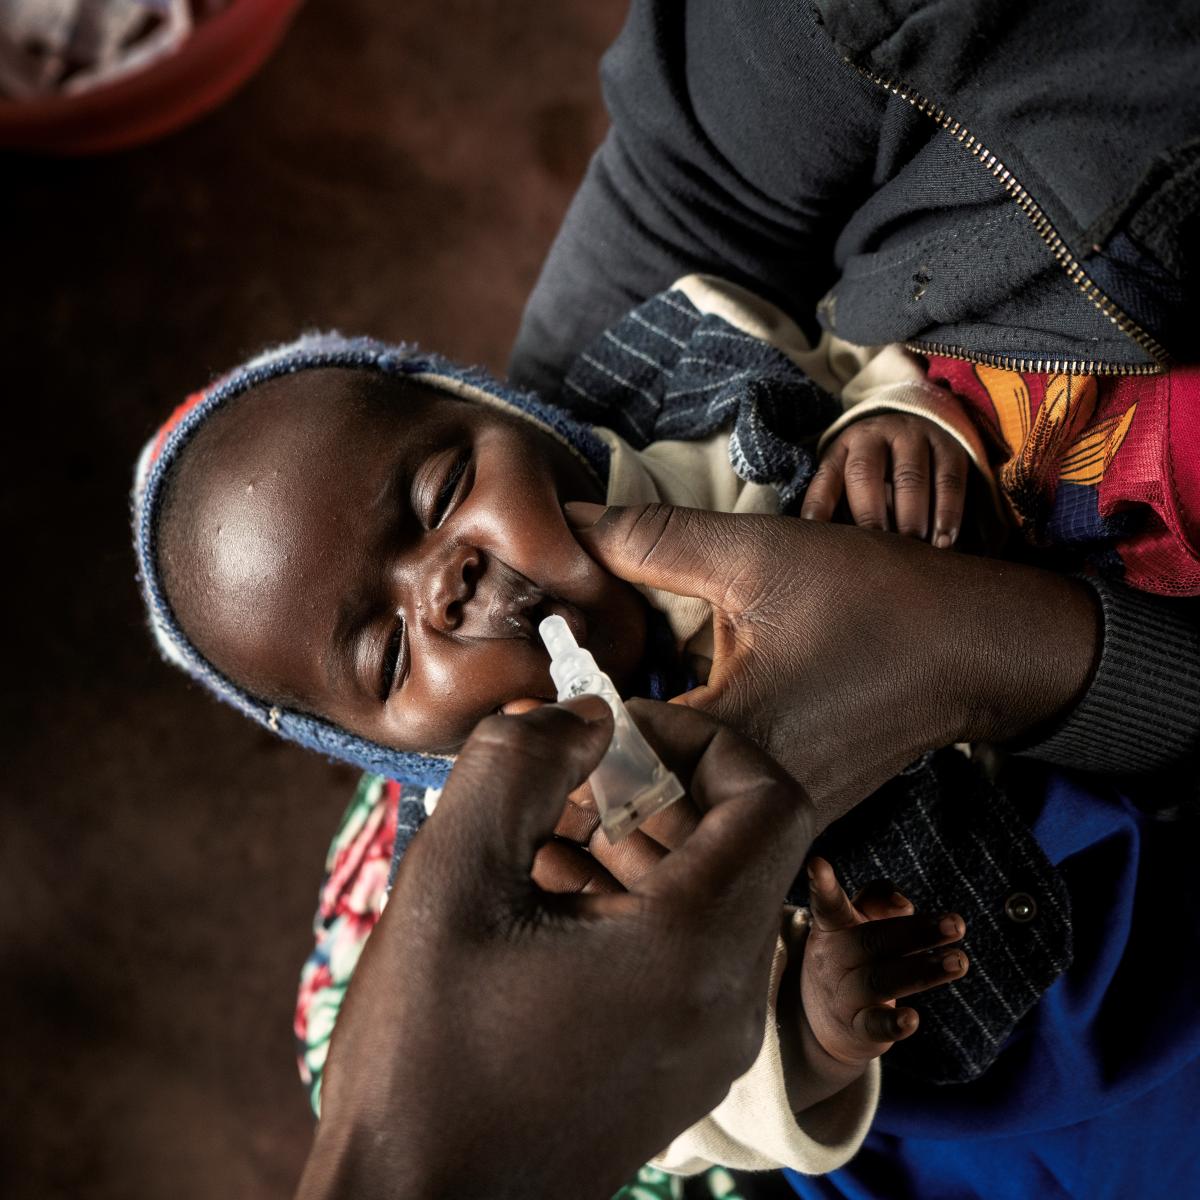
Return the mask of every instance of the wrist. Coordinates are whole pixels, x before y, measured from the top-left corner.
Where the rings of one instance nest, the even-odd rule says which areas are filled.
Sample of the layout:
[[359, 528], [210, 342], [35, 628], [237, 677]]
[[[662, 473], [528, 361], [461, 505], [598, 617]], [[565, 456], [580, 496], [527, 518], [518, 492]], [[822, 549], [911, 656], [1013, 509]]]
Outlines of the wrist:
[[1004, 742], [1029, 736], [1058, 722], [1081, 701], [1093, 677], [1102, 641], [1102, 616], [1092, 590], [1080, 581], [1035, 568], [989, 560], [964, 558], [955, 604], [954, 627], [942, 644], [940, 657], [943, 737], [939, 744], [960, 741]]
[[794, 1113], [801, 1113], [849, 1086], [863, 1074], [870, 1060], [866, 1058], [859, 1062], [849, 1062], [828, 1053], [814, 1033], [802, 1003], [799, 982], [803, 953], [796, 955], [785, 970], [778, 999], [780, 1046], [788, 1102]]

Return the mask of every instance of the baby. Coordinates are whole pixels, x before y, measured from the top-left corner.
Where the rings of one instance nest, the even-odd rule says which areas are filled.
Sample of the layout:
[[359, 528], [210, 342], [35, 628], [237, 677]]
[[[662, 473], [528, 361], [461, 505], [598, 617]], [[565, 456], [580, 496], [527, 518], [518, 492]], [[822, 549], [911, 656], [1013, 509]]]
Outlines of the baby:
[[[878, 473], [846, 474], [851, 512], [877, 512], [901, 449], [962, 467], [974, 448], [937, 414], [938, 397], [919, 374], [881, 371], [878, 357], [851, 349], [812, 351], [786, 317], [739, 289], [691, 276], [608, 333], [568, 378], [574, 415], [412, 350], [331, 336], [310, 337], [254, 360], [185, 404], [152, 442], [140, 462], [134, 519], [143, 586], [156, 637], [168, 656], [241, 711], [286, 737], [394, 779], [439, 787], [455, 752], [481, 717], [555, 697], [535, 626], [545, 614], [560, 614], [625, 694], [668, 694], [705, 670], [712, 622], [698, 601], [640, 593], [601, 569], [577, 544], [561, 512], [568, 500], [631, 503], [653, 500], [746, 512], [794, 511], [813, 472], [813, 446], [833, 426], [825, 462], [838, 462], [838, 405], [824, 387], [889, 393], [896, 402], [893, 463], [876, 454]], [[894, 1001], [961, 976], [966, 956], [939, 949], [963, 936], [956, 915], [915, 916], [903, 897], [865, 893], [852, 906], [824, 862], [812, 864], [812, 926], [799, 922], [800, 971], [784, 979], [782, 942], [770, 1000], [784, 983], [796, 1014], [798, 1060], [788, 1095], [772, 1019], [760, 1061], [715, 1114], [675, 1143], [662, 1162], [673, 1170], [697, 1170], [708, 1163], [830, 1171], [854, 1152], [869, 1122], [879, 1084], [875, 1058], [917, 1027], [916, 1013]], [[961, 489], [947, 487], [912, 531], [951, 541], [961, 521]], [[917, 518], [896, 493], [892, 506], [898, 523]]]

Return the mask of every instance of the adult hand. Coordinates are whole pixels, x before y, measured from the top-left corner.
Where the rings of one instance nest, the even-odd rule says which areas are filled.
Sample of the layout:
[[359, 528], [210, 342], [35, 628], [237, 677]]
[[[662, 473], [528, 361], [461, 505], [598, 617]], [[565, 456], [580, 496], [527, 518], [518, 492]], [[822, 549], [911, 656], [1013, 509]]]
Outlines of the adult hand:
[[660, 505], [624, 508], [572, 503], [565, 509], [581, 543], [604, 567], [628, 581], [706, 600], [714, 610], [715, 655], [709, 681], [678, 699], [732, 724], [777, 758], [805, 787], [823, 825], [842, 814], [926, 750], [961, 740], [1009, 741], [1071, 709], [1091, 679], [1101, 635], [1099, 613], [1086, 585], [1032, 567], [936, 551], [909, 538], [782, 517], [722, 514]]
[[622, 893], [550, 895], [529, 878], [536, 851], [550, 837], [568, 792], [589, 775], [611, 736], [611, 719], [602, 701], [583, 699], [513, 717], [492, 717], [481, 723], [460, 754], [437, 808], [412, 844], [347, 995], [326, 1068], [322, 1118], [298, 1195], [304, 1200], [332, 1196], [480, 1197], [609, 1196], [645, 1161], [718, 1103], [730, 1082], [751, 1065], [761, 1040], [768, 971], [783, 897], [812, 837], [811, 811], [796, 783], [751, 744], [701, 713], [664, 705], [639, 705], [639, 722], [684, 783], [703, 815], [686, 841]]

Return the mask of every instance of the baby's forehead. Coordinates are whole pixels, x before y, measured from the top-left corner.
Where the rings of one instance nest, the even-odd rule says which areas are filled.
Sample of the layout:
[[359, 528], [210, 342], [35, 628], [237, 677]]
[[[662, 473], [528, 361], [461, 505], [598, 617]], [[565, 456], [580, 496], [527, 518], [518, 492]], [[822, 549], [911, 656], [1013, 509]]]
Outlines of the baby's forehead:
[[423, 381], [364, 369], [329, 367], [295, 372], [266, 381], [249, 390], [234, 409], [241, 408], [248, 422], [273, 427], [301, 428], [308, 432], [334, 433], [367, 423], [394, 424], [408, 429], [443, 412], [461, 406], [465, 401]]
[[180, 459], [178, 474], [183, 477], [197, 471], [214, 480], [229, 471], [240, 471], [265, 455], [271, 458], [302, 456], [316, 459], [352, 445], [360, 452], [393, 438], [420, 439], [423, 432], [466, 401], [424, 383], [361, 369], [323, 368], [295, 372], [261, 382], [219, 408], [198, 431]]

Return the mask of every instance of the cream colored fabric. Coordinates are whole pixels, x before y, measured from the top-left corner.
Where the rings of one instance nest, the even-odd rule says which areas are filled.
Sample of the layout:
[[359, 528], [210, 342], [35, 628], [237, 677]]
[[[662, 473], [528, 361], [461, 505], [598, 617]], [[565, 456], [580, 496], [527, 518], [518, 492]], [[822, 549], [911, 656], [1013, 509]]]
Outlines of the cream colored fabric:
[[878, 1103], [881, 1071], [876, 1059], [855, 1083], [806, 1111], [794, 1115], [787, 1101], [776, 1012], [778, 993], [791, 946], [792, 954], [803, 954], [804, 913], [794, 913], [777, 943], [770, 976], [768, 1012], [762, 1047], [752, 1068], [733, 1083], [723, 1102], [704, 1119], [682, 1133], [651, 1164], [674, 1174], [694, 1175], [716, 1164], [743, 1170], [762, 1170], [788, 1167], [804, 1174], [824, 1174], [843, 1166], [857, 1152], [869, 1128]]

